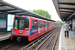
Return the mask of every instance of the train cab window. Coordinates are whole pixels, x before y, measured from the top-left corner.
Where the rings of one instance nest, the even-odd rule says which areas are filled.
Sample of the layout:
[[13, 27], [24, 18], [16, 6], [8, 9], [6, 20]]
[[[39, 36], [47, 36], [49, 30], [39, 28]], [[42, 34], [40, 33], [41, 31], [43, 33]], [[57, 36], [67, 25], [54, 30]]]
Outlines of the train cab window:
[[29, 20], [25, 20], [25, 30], [29, 30]]
[[12, 29], [18, 29], [18, 20], [15, 20], [14, 28]]
[[19, 23], [19, 29], [22, 29], [20, 30], [24, 29], [24, 20], [20, 20]]
[[34, 29], [34, 20], [32, 20], [32, 29]]
[[14, 25], [13, 29], [24, 30], [29, 30], [29, 17], [15, 17]]

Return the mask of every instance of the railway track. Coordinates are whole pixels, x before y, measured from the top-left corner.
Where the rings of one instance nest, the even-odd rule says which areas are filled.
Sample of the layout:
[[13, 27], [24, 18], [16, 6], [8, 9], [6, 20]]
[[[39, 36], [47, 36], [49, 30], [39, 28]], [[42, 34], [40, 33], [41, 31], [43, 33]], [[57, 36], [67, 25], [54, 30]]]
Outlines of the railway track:
[[55, 29], [51, 31], [46, 34], [45, 34], [33, 41], [29, 42], [27, 40], [23, 41], [22, 41], [19, 43], [17, 43], [17, 42], [11, 45], [10, 44], [4, 47], [2, 50], [39, 50], [39, 49], [47, 40], [51, 35], [54, 35], [52, 34], [61, 28], [55, 28]]
[[54, 50], [57, 40], [59, 36], [58, 36], [60, 31], [58, 31], [60, 30], [56, 31], [52, 34], [54, 35], [52, 35], [47, 39], [45, 43], [42, 44], [44, 45], [41, 45], [38, 49], [38, 46], [36, 50]]
[[22, 41], [18, 43], [16, 40], [16, 43], [11, 42], [14, 44], [10, 44], [8, 45], [3, 47], [1, 50], [18, 50], [31, 42], [27, 41], [27, 39], [24, 39], [26, 40], [22, 40]]
[[[11, 41], [9, 38], [8, 40], [0, 41], [0, 50], [2, 50], [4, 47], [13, 45], [14, 44], [16, 44], [16, 41]], [[11, 45], [9, 45], [9, 44], [10, 44]]]

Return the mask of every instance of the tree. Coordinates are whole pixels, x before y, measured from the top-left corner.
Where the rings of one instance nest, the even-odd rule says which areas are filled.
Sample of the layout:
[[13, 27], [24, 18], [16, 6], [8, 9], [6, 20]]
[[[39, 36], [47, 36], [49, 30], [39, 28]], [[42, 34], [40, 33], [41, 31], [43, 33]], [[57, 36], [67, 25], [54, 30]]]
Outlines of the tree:
[[58, 20], [57, 22], [61, 24], [64, 22]]
[[28, 10], [38, 14], [48, 18], [51, 19], [51, 15], [48, 13], [49, 12], [41, 9], [37, 9], [39, 10]]

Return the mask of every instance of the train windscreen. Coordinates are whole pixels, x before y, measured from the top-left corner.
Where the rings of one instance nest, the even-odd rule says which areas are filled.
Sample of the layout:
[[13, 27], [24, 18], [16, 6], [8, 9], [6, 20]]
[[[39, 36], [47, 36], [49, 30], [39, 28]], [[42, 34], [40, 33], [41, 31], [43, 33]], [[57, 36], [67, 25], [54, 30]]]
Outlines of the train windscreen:
[[29, 30], [29, 17], [15, 17], [14, 25], [13, 29], [18, 30]]

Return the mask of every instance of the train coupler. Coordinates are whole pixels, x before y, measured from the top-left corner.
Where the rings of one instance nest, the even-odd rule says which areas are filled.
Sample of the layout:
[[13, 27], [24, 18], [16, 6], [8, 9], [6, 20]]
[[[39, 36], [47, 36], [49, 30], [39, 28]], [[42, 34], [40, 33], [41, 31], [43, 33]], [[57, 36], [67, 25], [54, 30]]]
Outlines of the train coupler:
[[21, 41], [21, 37], [17, 37], [17, 41], [20, 42]]

